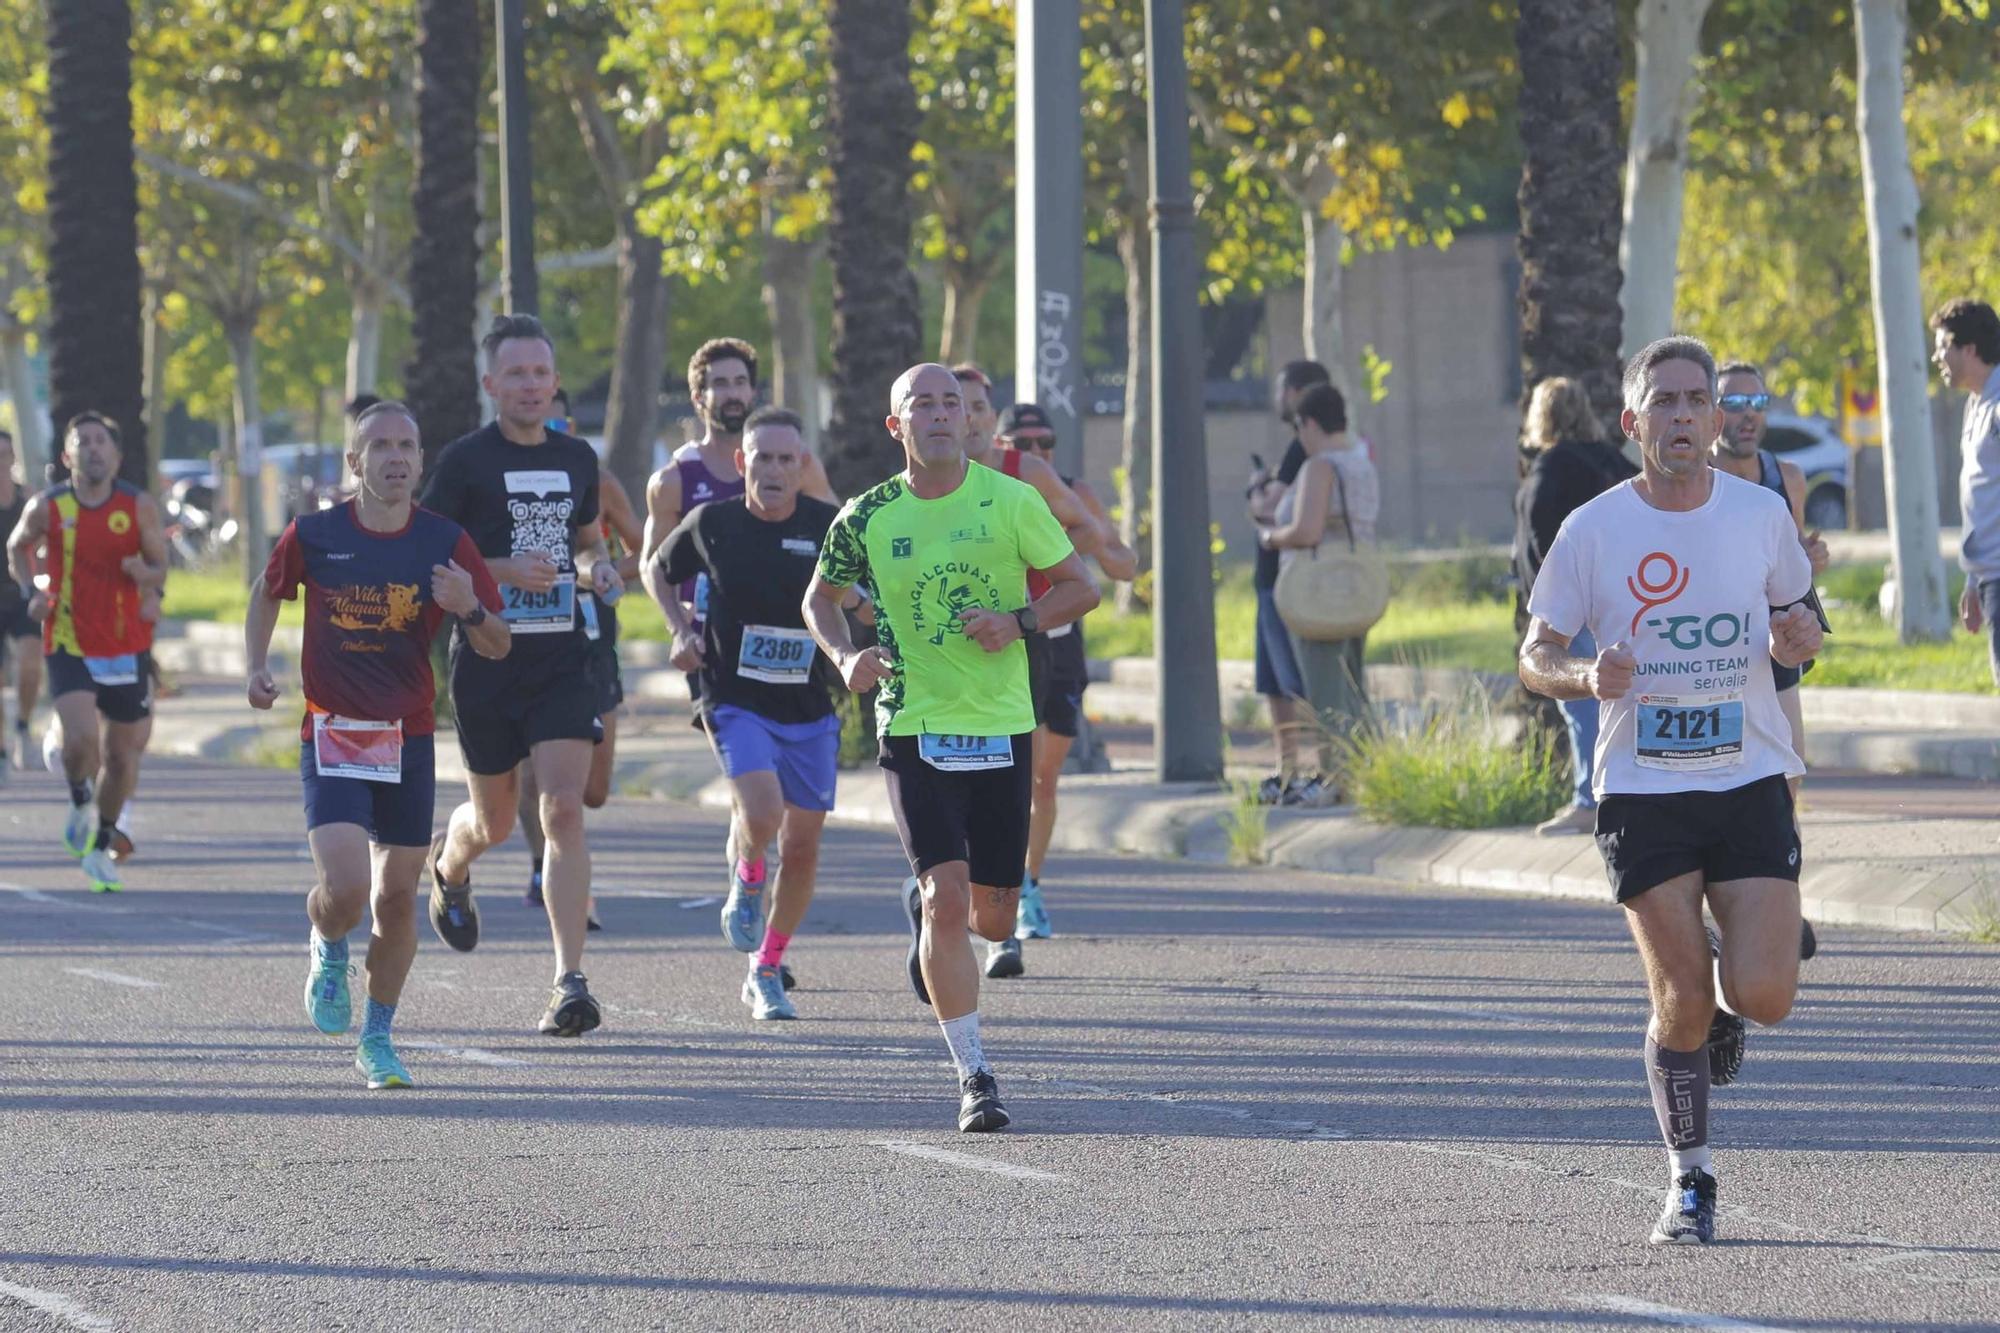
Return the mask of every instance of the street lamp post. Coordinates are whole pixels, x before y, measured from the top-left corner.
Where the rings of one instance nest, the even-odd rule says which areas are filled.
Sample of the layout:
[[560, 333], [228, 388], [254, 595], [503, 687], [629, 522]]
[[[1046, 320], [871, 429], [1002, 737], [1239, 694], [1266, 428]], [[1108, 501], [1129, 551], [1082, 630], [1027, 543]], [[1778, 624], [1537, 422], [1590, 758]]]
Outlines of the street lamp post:
[[1057, 470], [1068, 476], [1083, 476], [1081, 374], [1083, 319], [1083, 163], [1081, 147], [1081, 41], [1079, 0], [1020, 0], [1017, 10], [1016, 55], [1016, 399], [1038, 403], [1048, 415], [1055, 434]]
[[507, 312], [535, 313], [538, 309], [538, 277], [534, 255], [530, 113], [525, 64], [522, 0], [495, 0], [496, 54], [499, 88], [503, 254], [503, 300]]
[[1218, 779], [1223, 773], [1209, 526], [1201, 334], [1196, 297], [1198, 279], [1191, 183], [1183, 0], [1147, 0], [1146, 56], [1152, 197], [1148, 216], [1152, 235], [1154, 552], [1154, 639], [1157, 679], [1156, 718], [1156, 771], [1160, 781]]

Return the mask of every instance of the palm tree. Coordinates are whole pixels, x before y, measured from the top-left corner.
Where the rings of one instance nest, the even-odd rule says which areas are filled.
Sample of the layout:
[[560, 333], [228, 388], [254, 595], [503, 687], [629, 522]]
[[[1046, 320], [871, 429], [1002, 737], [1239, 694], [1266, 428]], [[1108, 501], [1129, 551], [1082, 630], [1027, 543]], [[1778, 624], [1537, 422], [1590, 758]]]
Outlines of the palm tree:
[[419, 424], [427, 464], [443, 445], [477, 427], [479, 418], [474, 330], [477, 313], [478, 111], [482, 65], [479, 35], [483, 30], [479, 0], [419, 0], [417, 177], [413, 203], [415, 233], [411, 253], [412, 348], [404, 373], [406, 396]]
[[1614, 429], [1620, 413], [1621, 272], [1619, 258], [1624, 157], [1617, 87], [1622, 72], [1615, 0], [1522, 0], [1516, 35], [1521, 78], [1520, 132], [1525, 160], [1518, 194], [1523, 407], [1535, 383], [1554, 374], [1581, 380], [1606, 427]]
[[825, 461], [835, 489], [850, 495], [899, 469], [900, 453], [881, 425], [895, 377], [922, 358], [922, 324], [915, 279], [910, 267], [912, 153], [919, 111], [909, 75], [910, 11], [906, 0], [837, 0], [830, 8], [830, 157], [835, 183], [829, 240], [833, 272], [833, 409], [824, 444]]
[[143, 411], [142, 314], [131, 90], [131, 17], [128, 0], [47, 0], [49, 84], [45, 115], [49, 134], [48, 265], [50, 410], [57, 432], [72, 415], [91, 408], [109, 414], [122, 425], [124, 478], [142, 486], [150, 485]]

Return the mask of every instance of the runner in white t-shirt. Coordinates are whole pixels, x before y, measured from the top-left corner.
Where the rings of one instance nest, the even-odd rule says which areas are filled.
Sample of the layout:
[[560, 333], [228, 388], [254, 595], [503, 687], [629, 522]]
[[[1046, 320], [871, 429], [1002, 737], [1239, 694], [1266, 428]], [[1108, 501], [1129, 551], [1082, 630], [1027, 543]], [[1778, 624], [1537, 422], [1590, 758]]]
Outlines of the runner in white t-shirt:
[[[1801, 920], [1798, 887], [1800, 851], [1786, 778], [1803, 772], [1764, 657], [1792, 667], [1817, 653], [1823, 629], [1812, 599], [1812, 571], [1784, 502], [1763, 487], [1714, 471], [1706, 456], [1719, 427], [1714, 358], [1700, 341], [1679, 336], [1650, 343], [1624, 370], [1622, 429], [1642, 447], [1643, 472], [1572, 512], [1547, 555], [1528, 604], [1533, 620], [1521, 654], [1520, 677], [1529, 689], [1558, 699], [1594, 696], [1604, 703], [1594, 767], [1598, 845], [1645, 965], [1653, 1010], [1646, 1040], [1648, 1081], [1669, 1158], [1671, 1183], [1653, 1244], [1712, 1241], [1716, 1187], [1706, 1138], [1710, 1083], [1732, 1079], [1742, 1054], [1743, 1017], [1767, 1026], [1785, 1018], [1796, 994]], [[1594, 659], [1569, 656], [1568, 643], [1586, 628], [1605, 646]], [[1719, 942], [1704, 930], [1704, 899], [1722, 928]]]

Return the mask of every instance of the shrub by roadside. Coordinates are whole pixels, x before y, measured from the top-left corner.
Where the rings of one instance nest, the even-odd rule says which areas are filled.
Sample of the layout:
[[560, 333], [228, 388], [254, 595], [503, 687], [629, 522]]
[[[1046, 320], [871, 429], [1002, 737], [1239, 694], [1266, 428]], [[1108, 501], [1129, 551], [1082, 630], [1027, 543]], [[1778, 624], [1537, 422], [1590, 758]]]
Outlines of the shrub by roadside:
[[1531, 723], [1512, 735], [1484, 695], [1470, 694], [1406, 724], [1375, 725], [1344, 744], [1344, 770], [1349, 796], [1367, 817], [1385, 823], [1458, 829], [1504, 828], [1536, 823], [1554, 814], [1569, 798], [1568, 765], [1554, 736]]

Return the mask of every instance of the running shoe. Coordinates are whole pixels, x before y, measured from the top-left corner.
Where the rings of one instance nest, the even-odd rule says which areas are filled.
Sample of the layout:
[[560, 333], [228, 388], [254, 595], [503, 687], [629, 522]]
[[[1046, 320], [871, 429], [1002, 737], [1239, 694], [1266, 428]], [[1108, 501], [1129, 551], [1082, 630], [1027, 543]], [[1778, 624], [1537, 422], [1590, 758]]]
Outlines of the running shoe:
[[455, 888], [446, 885], [437, 864], [448, 835], [442, 834], [433, 841], [429, 861], [433, 887], [429, 901], [430, 921], [439, 939], [457, 952], [470, 952], [478, 945], [480, 931], [479, 913], [473, 898], [471, 879], [469, 875], [465, 884]]
[[308, 950], [312, 961], [304, 995], [308, 1018], [319, 1032], [330, 1035], [344, 1033], [352, 1025], [353, 1009], [350, 982], [356, 971], [351, 964], [331, 962], [322, 954], [316, 938], [309, 936]]
[[1815, 957], [1818, 945], [1815, 931], [1810, 921], [1802, 919], [1801, 928], [1800, 961], [1808, 961]]
[[588, 932], [601, 932], [604, 928], [593, 907], [587, 910], [586, 924]]
[[1017, 921], [1014, 934], [1017, 940], [1053, 938], [1052, 925], [1043, 900], [1038, 879], [1030, 877], [1023, 884], [1017, 910]]
[[907, 972], [912, 989], [919, 1001], [928, 1006], [931, 1002], [922, 972], [920, 952], [923, 929], [922, 891], [919, 880], [913, 876], [903, 883], [903, 896], [911, 937], [906, 959]]
[[83, 859], [90, 850], [97, 826], [95, 806], [88, 796], [83, 804], [71, 806], [66, 822], [63, 837], [64, 847], [74, 859]]
[[1714, 1241], [1714, 1218], [1717, 1195], [1717, 1182], [1709, 1172], [1696, 1169], [1683, 1172], [1667, 1191], [1662, 1214], [1656, 1222], [1648, 1241], [1654, 1245], [1708, 1244]]
[[781, 963], [779, 968], [782, 984], [787, 992], [797, 988], [798, 984], [797, 980], [789, 965]]
[[1717, 1007], [1707, 1038], [1707, 1044], [1712, 1086], [1722, 1086], [1733, 1082], [1740, 1070], [1746, 1047], [1746, 1025], [1743, 1018]]
[[725, 939], [736, 951], [748, 953], [757, 949], [761, 942], [764, 928], [762, 888], [751, 888], [732, 873], [730, 892], [720, 912], [721, 929]]
[[376, 1090], [413, 1087], [413, 1081], [394, 1050], [390, 1036], [386, 1033], [375, 1033], [363, 1037], [359, 1042], [355, 1063], [357, 1069], [365, 1076], [367, 1089]]
[[1010, 938], [991, 944], [983, 973], [988, 978], [997, 979], [1022, 976], [1025, 972], [1022, 940], [1018, 938]]
[[588, 991], [584, 974], [578, 970], [563, 975], [557, 982], [539, 1027], [541, 1034], [564, 1037], [577, 1037], [598, 1027], [601, 1022], [601, 1012], [597, 1002]]
[[750, 1007], [753, 1021], [797, 1019], [797, 1012], [787, 996], [778, 967], [764, 967], [750, 969], [742, 986], [741, 1000]]
[[1258, 804], [1277, 805], [1281, 803], [1287, 784], [1286, 778], [1281, 774], [1274, 774], [1261, 780], [1257, 789]]
[[961, 1080], [962, 1097], [958, 1123], [960, 1132], [979, 1133], [996, 1131], [1010, 1124], [1010, 1117], [999, 1097], [996, 1080], [990, 1070], [981, 1069]]
[[545, 907], [542, 884], [542, 874], [537, 871], [532, 873], [529, 887], [524, 895], [524, 905], [533, 908], [540, 908]]
[[81, 864], [84, 873], [89, 880], [93, 891], [101, 893], [112, 893], [121, 891], [123, 887], [117, 864], [108, 845], [92, 848], [84, 857]]

